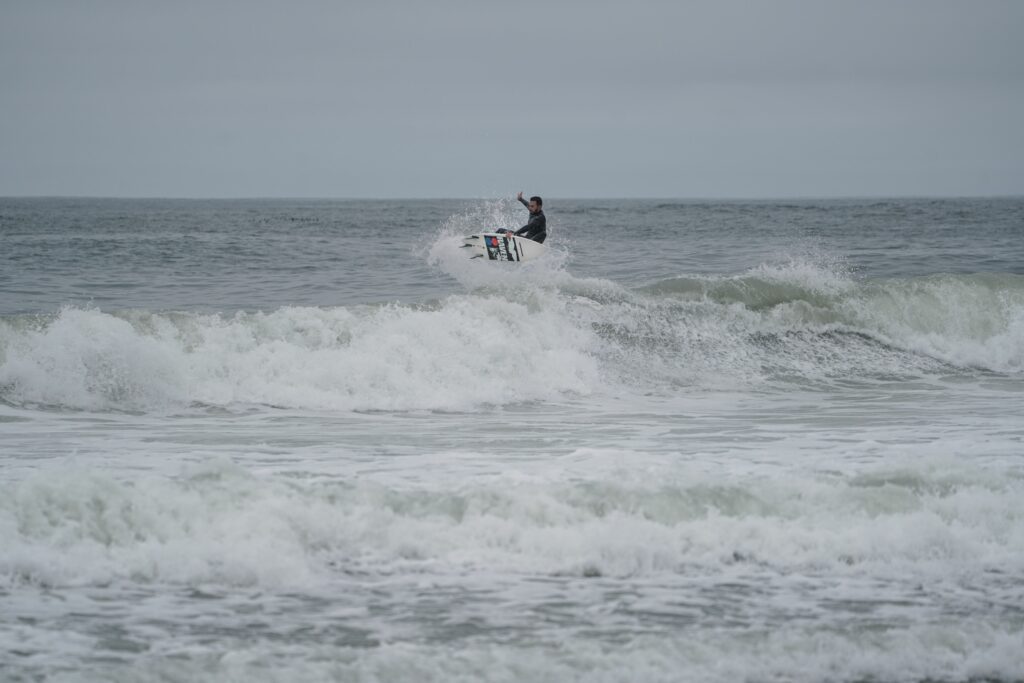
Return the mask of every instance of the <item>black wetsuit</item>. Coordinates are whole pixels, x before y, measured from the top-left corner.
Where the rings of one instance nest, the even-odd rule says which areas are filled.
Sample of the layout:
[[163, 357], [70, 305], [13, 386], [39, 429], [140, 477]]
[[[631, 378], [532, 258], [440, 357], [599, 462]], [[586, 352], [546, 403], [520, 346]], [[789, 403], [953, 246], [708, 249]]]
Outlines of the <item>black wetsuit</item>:
[[[542, 209], [535, 214], [531, 214], [527, 225], [514, 232], [515, 235], [525, 237], [542, 244], [546, 238], [546, 219]], [[529, 203], [523, 199], [518, 199], [521, 203], [528, 207]]]

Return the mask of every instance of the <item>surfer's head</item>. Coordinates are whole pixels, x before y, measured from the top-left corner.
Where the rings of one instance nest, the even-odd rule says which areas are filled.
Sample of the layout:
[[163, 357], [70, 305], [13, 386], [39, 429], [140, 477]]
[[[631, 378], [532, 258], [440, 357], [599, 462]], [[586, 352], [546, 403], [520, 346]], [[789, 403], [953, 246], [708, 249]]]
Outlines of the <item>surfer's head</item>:
[[543, 199], [539, 196], [532, 196], [529, 203], [528, 208], [531, 213], [536, 213], [540, 211], [543, 205]]

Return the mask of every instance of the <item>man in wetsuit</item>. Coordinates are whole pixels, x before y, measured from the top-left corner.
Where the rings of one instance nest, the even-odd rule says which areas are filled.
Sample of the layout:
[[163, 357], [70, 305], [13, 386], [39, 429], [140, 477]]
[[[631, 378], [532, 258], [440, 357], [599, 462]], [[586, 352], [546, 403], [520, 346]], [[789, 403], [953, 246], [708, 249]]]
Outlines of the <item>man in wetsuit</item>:
[[522, 204], [528, 208], [530, 216], [527, 224], [518, 230], [514, 231], [503, 229], [498, 230], [499, 233], [503, 233], [510, 232], [516, 235], [530, 239], [539, 243], [543, 243], [546, 238], [546, 218], [542, 210], [543, 202], [542, 198], [538, 196], [531, 197], [528, 203], [523, 197], [523, 193], [519, 191], [517, 198]]

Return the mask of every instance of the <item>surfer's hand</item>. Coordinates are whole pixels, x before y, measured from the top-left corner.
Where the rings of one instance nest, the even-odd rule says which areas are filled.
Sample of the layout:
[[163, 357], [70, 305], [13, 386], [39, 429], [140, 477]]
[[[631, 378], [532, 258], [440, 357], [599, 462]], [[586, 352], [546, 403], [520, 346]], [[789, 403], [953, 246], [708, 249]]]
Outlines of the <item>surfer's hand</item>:
[[517, 195], [517, 199], [521, 201], [523, 197], [523, 193], [521, 190]]

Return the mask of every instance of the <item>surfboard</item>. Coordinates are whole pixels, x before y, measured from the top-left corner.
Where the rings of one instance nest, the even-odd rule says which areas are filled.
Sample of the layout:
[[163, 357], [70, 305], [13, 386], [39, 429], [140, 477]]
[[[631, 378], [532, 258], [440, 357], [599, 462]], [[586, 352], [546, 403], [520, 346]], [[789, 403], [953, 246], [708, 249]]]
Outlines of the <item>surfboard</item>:
[[497, 261], [528, 261], [539, 257], [545, 252], [545, 248], [542, 244], [526, 238], [516, 236], [510, 233], [489, 233], [471, 235], [464, 238], [462, 247], [468, 249], [470, 258], [484, 258]]

